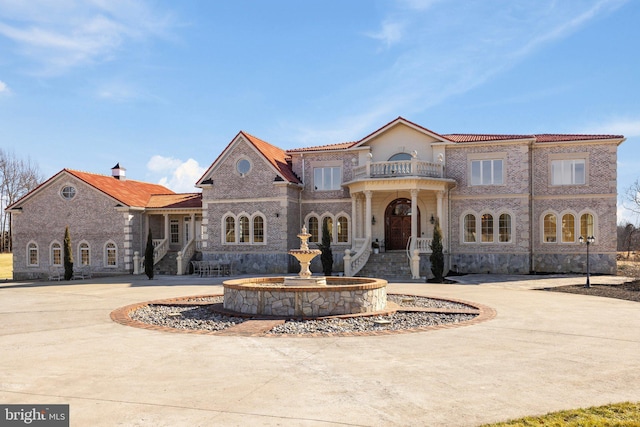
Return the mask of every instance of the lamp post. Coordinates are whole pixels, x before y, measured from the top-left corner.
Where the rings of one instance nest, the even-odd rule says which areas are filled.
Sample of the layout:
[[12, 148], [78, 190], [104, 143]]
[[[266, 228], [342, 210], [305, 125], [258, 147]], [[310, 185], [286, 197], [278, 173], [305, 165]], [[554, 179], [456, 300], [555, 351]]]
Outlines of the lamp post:
[[587, 276], [585, 288], [589, 288], [591, 287], [590, 280], [590, 266], [589, 247], [595, 240], [595, 236], [590, 236], [586, 237], [586, 241], [583, 236], [580, 236], [579, 239], [580, 244], [586, 243], [587, 251]]

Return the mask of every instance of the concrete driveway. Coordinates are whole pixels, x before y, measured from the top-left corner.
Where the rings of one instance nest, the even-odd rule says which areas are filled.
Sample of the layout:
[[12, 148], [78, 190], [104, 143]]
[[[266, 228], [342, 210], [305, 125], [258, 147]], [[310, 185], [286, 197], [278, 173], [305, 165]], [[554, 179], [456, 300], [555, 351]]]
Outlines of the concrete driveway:
[[[463, 276], [459, 285], [389, 284], [389, 292], [454, 298], [486, 304], [498, 311], [496, 319], [470, 326], [416, 333], [382, 336], [309, 338], [255, 338], [170, 333], [131, 328], [110, 321], [109, 313], [116, 308], [141, 301], [181, 296], [222, 292], [219, 279], [184, 277], [163, 277], [150, 281], [141, 275], [73, 282], [8, 283], [0, 286], [0, 404], [70, 404], [71, 426], [416, 426], [470, 426], [563, 409], [640, 399], [640, 305], [634, 302], [532, 290], [562, 284], [583, 283], [583, 277]], [[592, 283], [619, 282], [618, 277], [595, 277]]]

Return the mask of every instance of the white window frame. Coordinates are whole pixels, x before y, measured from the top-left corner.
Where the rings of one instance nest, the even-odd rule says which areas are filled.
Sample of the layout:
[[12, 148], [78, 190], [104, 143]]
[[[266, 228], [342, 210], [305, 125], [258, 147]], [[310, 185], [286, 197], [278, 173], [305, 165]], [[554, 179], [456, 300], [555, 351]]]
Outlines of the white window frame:
[[[470, 158], [469, 163], [469, 182], [471, 186], [490, 185], [504, 185], [505, 179], [505, 158], [495, 155], [488, 158]], [[475, 177], [474, 170], [478, 169], [479, 176]], [[497, 173], [498, 169], [500, 172], [500, 179], [498, 182]]]
[[[63, 246], [59, 241], [55, 240], [50, 244], [50, 265], [58, 267], [63, 265], [64, 261], [64, 253]], [[54, 249], [54, 245], [58, 245], [59, 246], [60, 256], [60, 261], [59, 263], [55, 263]]]
[[[78, 256], [77, 259], [80, 266], [91, 266], [91, 245], [85, 240], [83, 240], [78, 243], [77, 248], [77, 252]], [[83, 249], [83, 245], [86, 245], [87, 258], [88, 262], [89, 263], [85, 264], [83, 262], [83, 256], [82, 258], [84, 247]]]
[[[314, 191], [337, 191], [342, 189], [342, 166], [318, 166], [313, 168], [313, 173]], [[324, 184], [329, 181], [328, 187]]]
[[[467, 245], [487, 245], [491, 244], [504, 245], [514, 244], [514, 234], [515, 226], [514, 219], [515, 217], [513, 213], [505, 210], [506, 211], [483, 211], [479, 212], [473, 211], [464, 211], [460, 217], [460, 243]], [[500, 217], [507, 214], [510, 218], [509, 231], [510, 240], [506, 241], [500, 241]], [[484, 240], [483, 225], [483, 219], [484, 215], [491, 215], [492, 219], [492, 232], [490, 235], [490, 240]], [[467, 224], [466, 220], [468, 215], [474, 216], [473, 224], [475, 228], [474, 240], [467, 240]]]
[[[229, 212], [222, 217], [221, 226], [221, 237], [222, 245], [251, 245], [258, 246], [267, 244], [267, 232], [268, 226], [266, 217], [262, 212], [258, 212], [251, 214], [243, 211], [237, 215]], [[263, 241], [259, 242], [255, 241], [254, 231], [254, 222], [257, 217], [262, 218], [263, 226]], [[248, 240], [240, 242], [240, 222], [242, 217], [247, 218], [248, 224]], [[226, 233], [227, 233], [226, 223], [228, 218], [232, 218], [234, 222], [234, 241], [227, 241]]]
[[[588, 184], [589, 168], [589, 153], [558, 153], [549, 155], [549, 182], [551, 186], [570, 186], [568, 185], [580, 186]], [[582, 176], [577, 175], [577, 165], [582, 165]]]
[[[118, 249], [117, 245], [114, 241], [110, 240], [105, 243], [104, 248], [104, 259], [103, 261], [104, 267], [109, 268], [117, 268], [118, 264]], [[112, 250], [114, 253], [115, 264], [109, 264], [109, 252]], [[113, 248], [109, 248], [109, 245], [113, 245]]]
[[[26, 262], [28, 267], [38, 267], [39, 265], [39, 246], [36, 242], [32, 240], [27, 243], [26, 249], [26, 253], [27, 257]], [[36, 262], [34, 263], [31, 262], [31, 253], [33, 249], [35, 252], [35, 258]]]

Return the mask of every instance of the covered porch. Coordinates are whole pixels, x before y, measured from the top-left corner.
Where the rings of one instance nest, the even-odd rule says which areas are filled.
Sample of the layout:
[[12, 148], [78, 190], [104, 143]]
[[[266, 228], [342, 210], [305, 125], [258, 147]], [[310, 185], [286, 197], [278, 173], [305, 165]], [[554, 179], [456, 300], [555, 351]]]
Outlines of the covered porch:
[[[362, 177], [345, 184], [350, 190], [352, 205], [352, 249], [345, 251], [344, 263], [346, 276], [354, 276], [366, 265], [373, 250], [404, 252], [411, 267], [412, 279], [420, 278], [420, 259], [431, 252], [430, 246], [433, 236], [434, 224], [438, 220], [443, 231], [448, 229], [448, 189], [455, 183], [451, 180], [434, 177], [405, 175], [406, 176], [378, 176], [374, 174]], [[447, 232], [443, 232], [443, 249], [448, 250]]]

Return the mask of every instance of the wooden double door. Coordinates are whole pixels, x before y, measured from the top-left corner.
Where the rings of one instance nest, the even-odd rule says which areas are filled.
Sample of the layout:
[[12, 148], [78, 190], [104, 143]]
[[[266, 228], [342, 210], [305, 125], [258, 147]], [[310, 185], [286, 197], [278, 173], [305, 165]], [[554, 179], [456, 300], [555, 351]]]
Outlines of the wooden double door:
[[[411, 210], [411, 201], [406, 198], [398, 198], [389, 204], [385, 211], [385, 250], [402, 250], [406, 249], [407, 244], [411, 236], [411, 219], [413, 214]], [[420, 234], [420, 212], [416, 207], [418, 218], [418, 237]]]

